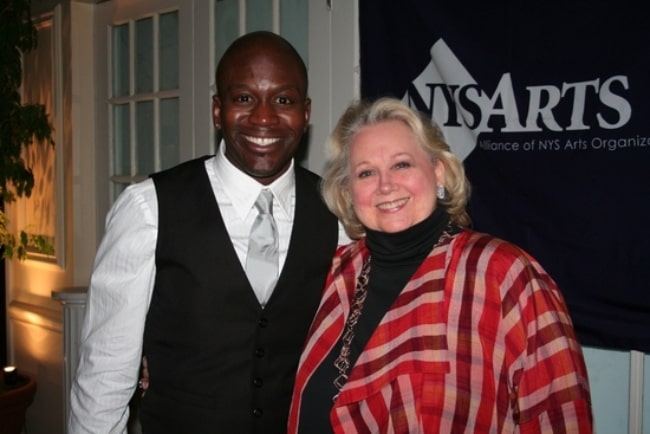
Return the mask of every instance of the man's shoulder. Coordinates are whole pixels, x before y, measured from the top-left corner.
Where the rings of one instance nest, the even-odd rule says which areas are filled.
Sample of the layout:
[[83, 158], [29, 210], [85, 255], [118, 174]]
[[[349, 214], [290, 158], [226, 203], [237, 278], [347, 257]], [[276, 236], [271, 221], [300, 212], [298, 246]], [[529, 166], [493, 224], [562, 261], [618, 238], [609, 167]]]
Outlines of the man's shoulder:
[[331, 224], [332, 228], [338, 231], [338, 222], [335, 216], [328, 209], [321, 195], [320, 183], [321, 179], [318, 175], [302, 167], [296, 166], [294, 170], [296, 182], [296, 209], [308, 216], [311, 225], [316, 219], [320, 219], [322, 224]]
[[179, 164], [170, 168], [159, 171], [150, 175], [155, 181], [166, 178], [172, 178], [189, 174], [193, 174], [197, 173], [197, 169], [204, 166], [206, 160], [214, 156], [207, 155], [186, 161]]
[[296, 165], [294, 168], [294, 172], [296, 177], [296, 182], [305, 182], [318, 187], [321, 181], [321, 177], [317, 174], [301, 166]]

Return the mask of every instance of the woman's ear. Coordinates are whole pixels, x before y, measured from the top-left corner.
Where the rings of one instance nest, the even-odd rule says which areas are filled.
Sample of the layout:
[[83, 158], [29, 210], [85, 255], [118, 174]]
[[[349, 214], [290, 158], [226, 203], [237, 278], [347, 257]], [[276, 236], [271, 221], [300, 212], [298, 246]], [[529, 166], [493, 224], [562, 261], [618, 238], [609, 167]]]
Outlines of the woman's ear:
[[435, 164], [434, 171], [436, 175], [436, 179], [438, 183], [443, 185], [445, 184], [445, 180], [446, 168], [444, 162], [440, 159], [438, 159]]

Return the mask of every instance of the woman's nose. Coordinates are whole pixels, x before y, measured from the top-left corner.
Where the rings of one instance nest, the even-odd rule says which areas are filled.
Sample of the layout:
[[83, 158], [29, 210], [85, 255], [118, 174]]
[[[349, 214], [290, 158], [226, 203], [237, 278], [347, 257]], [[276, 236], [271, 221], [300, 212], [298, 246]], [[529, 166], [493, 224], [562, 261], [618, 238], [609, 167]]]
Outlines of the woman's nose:
[[394, 187], [393, 179], [390, 175], [386, 173], [382, 173], [379, 177], [379, 191], [382, 193], [389, 193], [393, 191]]

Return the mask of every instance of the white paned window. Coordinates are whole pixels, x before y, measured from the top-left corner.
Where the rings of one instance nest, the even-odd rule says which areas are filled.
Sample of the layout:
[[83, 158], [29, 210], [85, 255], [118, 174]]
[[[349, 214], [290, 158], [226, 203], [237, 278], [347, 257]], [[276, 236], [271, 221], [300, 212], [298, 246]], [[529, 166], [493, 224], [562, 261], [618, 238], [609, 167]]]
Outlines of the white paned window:
[[216, 62], [220, 59], [223, 53], [230, 43], [239, 36], [253, 31], [264, 30], [272, 31], [281, 35], [293, 45], [307, 64], [308, 60], [308, 36], [309, 2], [302, 0], [215, 0], [215, 32]]
[[109, 96], [110, 170], [114, 197], [129, 184], [144, 179], [153, 172], [172, 167], [180, 162], [179, 112], [179, 21], [178, 10], [133, 19], [110, 27], [110, 77]]
[[[282, 36], [289, 40], [296, 49], [301, 55], [307, 65], [309, 61], [308, 54], [308, 10], [310, 2], [302, 0], [281, 0], [279, 10], [279, 23]], [[322, 4], [318, 5], [319, 7], [326, 7]]]

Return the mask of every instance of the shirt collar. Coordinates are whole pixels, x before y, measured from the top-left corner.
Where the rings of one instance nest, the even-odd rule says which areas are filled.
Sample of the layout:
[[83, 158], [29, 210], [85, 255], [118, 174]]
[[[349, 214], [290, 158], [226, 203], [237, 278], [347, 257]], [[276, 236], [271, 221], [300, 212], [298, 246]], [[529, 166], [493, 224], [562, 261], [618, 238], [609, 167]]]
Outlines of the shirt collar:
[[277, 179], [267, 186], [263, 185], [233, 165], [225, 156], [225, 144], [222, 139], [214, 161], [214, 167], [216, 175], [220, 180], [224, 191], [230, 200], [237, 214], [244, 220], [253, 207], [256, 200], [261, 190], [266, 188], [271, 190], [275, 199], [287, 217], [291, 216], [291, 206], [292, 194], [295, 186], [294, 161], [292, 158], [289, 169]]

